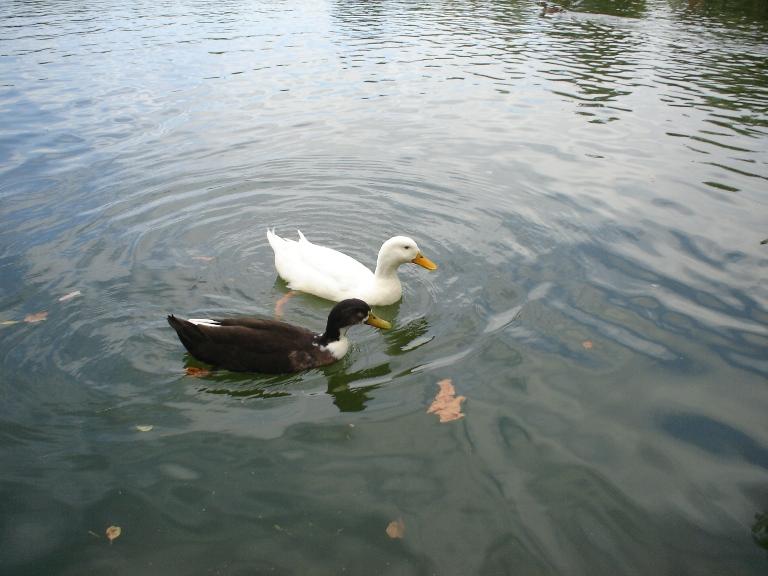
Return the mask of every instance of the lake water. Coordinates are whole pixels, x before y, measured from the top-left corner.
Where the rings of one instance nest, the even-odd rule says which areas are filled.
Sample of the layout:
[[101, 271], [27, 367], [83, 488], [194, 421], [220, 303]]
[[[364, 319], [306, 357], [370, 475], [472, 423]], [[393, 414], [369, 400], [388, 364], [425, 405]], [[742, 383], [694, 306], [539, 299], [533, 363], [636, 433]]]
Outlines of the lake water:
[[[583, 0], [554, 15], [530, 1], [22, 1], [6, 0], [0, 20], [0, 574], [589, 575], [764, 575], [768, 569], [768, 539], [759, 521], [768, 511], [768, 245], [768, 110], [768, 5], [765, 1]], [[282, 378], [222, 372], [195, 378], [184, 373], [191, 361], [164, 316], [271, 315], [287, 288], [276, 276], [265, 232], [272, 225], [285, 237], [300, 229], [313, 241], [341, 249], [373, 267], [380, 243], [394, 234], [412, 235], [439, 270], [403, 267], [403, 302], [375, 310], [395, 325], [390, 332], [354, 327], [349, 357], [331, 367]], [[284, 319], [320, 330], [331, 304], [300, 294], [285, 304]], [[444, 423], [426, 412], [445, 378], [465, 397], [462, 420]], [[405, 533], [390, 539], [386, 527], [400, 519]], [[104, 533], [111, 524], [122, 529], [111, 545]]]

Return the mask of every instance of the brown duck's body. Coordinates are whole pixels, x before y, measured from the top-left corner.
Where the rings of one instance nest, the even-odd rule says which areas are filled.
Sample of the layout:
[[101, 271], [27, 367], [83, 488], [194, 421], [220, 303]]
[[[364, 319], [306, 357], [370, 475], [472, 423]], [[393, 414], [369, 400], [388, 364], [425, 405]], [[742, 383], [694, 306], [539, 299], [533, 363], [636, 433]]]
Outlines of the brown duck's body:
[[196, 358], [207, 363], [234, 371], [274, 373], [288, 373], [333, 363], [337, 360], [329, 350], [317, 343], [318, 335], [306, 329], [278, 321], [246, 317], [216, 320], [219, 326], [195, 324], [171, 315], [168, 320], [186, 349]]
[[289, 373], [327, 365], [337, 361], [347, 353], [349, 343], [343, 332], [350, 326], [364, 322], [382, 328], [389, 328], [388, 323], [375, 317], [366, 303], [360, 300], [350, 299], [337, 304], [330, 312], [325, 332], [320, 335], [302, 327], [275, 320], [246, 317], [222, 319], [184, 320], [169, 314], [167, 319], [190, 354], [199, 360], [231, 371], [273, 373]]

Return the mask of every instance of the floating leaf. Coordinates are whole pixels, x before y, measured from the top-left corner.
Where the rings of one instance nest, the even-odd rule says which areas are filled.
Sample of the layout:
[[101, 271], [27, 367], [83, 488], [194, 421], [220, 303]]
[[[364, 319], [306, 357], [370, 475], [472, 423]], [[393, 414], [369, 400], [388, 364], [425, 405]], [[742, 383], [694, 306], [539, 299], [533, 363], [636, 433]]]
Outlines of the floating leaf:
[[461, 403], [467, 399], [463, 396], [455, 397], [455, 390], [451, 379], [445, 379], [438, 382], [439, 390], [434, 400], [426, 412], [438, 414], [441, 423], [460, 419], [465, 416], [461, 411]]
[[585, 350], [589, 350], [593, 348], [594, 345], [592, 341], [588, 340], [585, 340], [581, 342], [582, 346]]
[[70, 292], [62, 296], [57, 300], [60, 302], [65, 302], [74, 298], [81, 295], [81, 291], [77, 290]]
[[19, 323], [19, 321], [15, 320], [3, 320], [5, 321], [0, 321], [0, 326], [6, 326], [13, 325]]
[[210, 375], [211, 371], [204, 368], [194, 367], [188, 367], [184, 370], [188, 376], [199, 377], [204, 377]]
[[27, 315], [24, 319], [25, 322], [30, 323], [34, 323], [46, 320], [48, 313], [47, 311], [41, 311], [36, 313]]
[[106, 530], [106, 537], [109, 539], [110, 543], [121, 535], [121, 527], [112, 525], [114, 526], [109, 526]]
[[386, 528], [386, 532], [389, 537], [393, 539], [403, 539], [405, 532], [405, 525], [402, 519], [396, 519], [398, 520], [391, 521]]
[[153, 429], [153, 425], [136, 425], [135, 429], [141, 432], [148, 432], [152, 430]]
[[216, 258], [209, 256], [195, 256], [191, 259], [204, 262], [209, 262], [214, 260]]

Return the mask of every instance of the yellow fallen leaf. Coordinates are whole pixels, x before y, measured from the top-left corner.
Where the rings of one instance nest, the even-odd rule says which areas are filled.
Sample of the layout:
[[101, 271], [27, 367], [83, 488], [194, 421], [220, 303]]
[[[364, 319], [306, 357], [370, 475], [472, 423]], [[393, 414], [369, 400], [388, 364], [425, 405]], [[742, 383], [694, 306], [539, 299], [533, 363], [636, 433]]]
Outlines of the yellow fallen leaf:
[[141, 432], [148, 432], [152, 430], [153, 429], [153, 425], [136, 425], [135, 429]]
[[81, 291], [77, 290], [70, 292], [69, 293], [62, 296], [57, 300], [60, 302], [64, 302], [72, 299], [76, 297], [81, 295]]
[[0, 321], [0, 326], [6, 326], [13, 325], [17, 323], [19, 323], [19, 321], [15, 320], [3, 320], [5, 321]]
[[46, 320], [48, 313], [47, 311], [41, 311], [36, 313], [27, 315], [24, 319], [25, 322], [30, 323], [34, 323]]
[[396, 519], [398, 520], [391, 521], [386, 528], [386, 532], [389, 537], [393, 539], [400, 539], [404, 538], [405, 530], [405, 525], [402, 519]]
[[121, 535], [121, 527], [112, 525], [106, 529], [106, 535], [110, 542], [110, 543]]
[[434, 400], [426, 412], [438, 414], [441, 423], [460, 419], [465, 416], [461, 411], [461, 403], [467, 399], [463, 396], [455, 397], [455, 390], [451, 379], [445, 379], [438, 382], [439, 390]]
[[185, 371], [187, 375], [195, 377], [204, 377], [210, 375], [211, 371], [203, 368], [195, 367], [186, 367]]

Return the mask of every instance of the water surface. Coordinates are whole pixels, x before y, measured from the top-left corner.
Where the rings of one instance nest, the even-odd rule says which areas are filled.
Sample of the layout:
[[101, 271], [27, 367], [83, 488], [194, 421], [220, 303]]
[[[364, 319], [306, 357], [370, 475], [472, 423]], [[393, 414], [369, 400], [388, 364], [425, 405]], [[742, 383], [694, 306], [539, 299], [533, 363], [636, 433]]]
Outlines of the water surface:
[[[768, 247], [759, 243], [768, 236], [768, 6], [763, 2], [584, 0], [550, 16], [528, 1], [91, 2], [7, 2], [0, 24], [0, 551], [0, 572], [16, 574], [627, 574], [765, 574], [768, 562], [756, 515], [768, 513]], [[193, 317], [242, 313], [270, 316], [286, 288], [276, 277], [265, 229], [293, 237], [298, 227], [313, 241], [344, 250], [372, 267], [381, 242], [393, 234], [411, 234], [439, 271], [403, 267], [404, 300], [376, 311], [396, 325], [389, 333], [355, 327], [350, 355], [334, 366], [284, 378], [220, 373], [197, 379], [183, 373], [191, 361], [164, 320], [167, 312]], [[426, 412], [444, 378], [466, 397], [463, 420], [443, 424]], [[309, 295], [288, 300], [284, 319], [321, 330], [330, 304]], [[390, 540], [385, 527], [401, 518], [406, 537]], [[112, 524], [123, 530], [110, 546], [103, 531]]]

